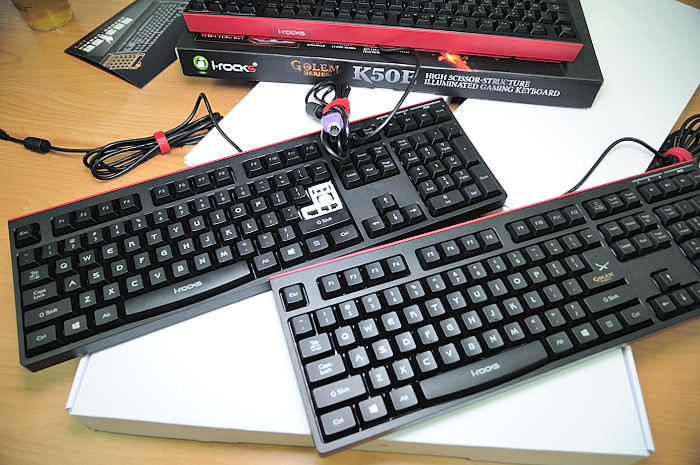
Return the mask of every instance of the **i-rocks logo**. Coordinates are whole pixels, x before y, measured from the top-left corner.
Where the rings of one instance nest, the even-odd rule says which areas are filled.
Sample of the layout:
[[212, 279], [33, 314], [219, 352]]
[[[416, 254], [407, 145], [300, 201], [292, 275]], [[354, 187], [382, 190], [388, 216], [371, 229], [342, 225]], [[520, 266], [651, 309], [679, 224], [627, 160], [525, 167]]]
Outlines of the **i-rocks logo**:
[[270, 30], [272, 35], [288, 38], [293, 38], [297, 37], [302, 38], [311, 38], [311, 31], [302, 29], [294, 29], [282, 27], [271, 27]]
[[193, 58], [193, 63], [194, 67], [198, 70], [200, 74], [205, 74], [209, 67], [209, 61], [204, 57], [200, 55], [198, 55]]
[[213, 60], [209, 60], [205, 57], [201, 55], [198, 55], [193, 58], [193, 64], [200, 74], [207, 74], [208, 70], [215, 71], [219, 71], [241, 73], [256, 73], [258, 64], [254, 62], [251, 64], [229, 63], [225, 62], [217, 62]]
[[499, 363], [495, 361], [495, 363], [474, 369], [470, 369], [470, 374], [474, 377], [482, 376], [490, 372], [499, 370], [501, 367]]
[[201, 280], [197, 280], [199, 281], [192, 282], [172, 289], [175, 295], [187, 292], [202, 286], [203, 284]]

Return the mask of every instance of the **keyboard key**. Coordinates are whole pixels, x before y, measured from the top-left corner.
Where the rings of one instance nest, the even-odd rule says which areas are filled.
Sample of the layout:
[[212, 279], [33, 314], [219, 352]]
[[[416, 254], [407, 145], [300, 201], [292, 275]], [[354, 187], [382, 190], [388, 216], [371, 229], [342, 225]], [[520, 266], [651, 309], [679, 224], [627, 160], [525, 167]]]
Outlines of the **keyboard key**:
[[27, 350], [32, 350], [41, 347], [52, 347], [58, 340], [56, 334], [55, 326], [52, 325], [45, 328], [28, 333], [26, 337]]
[[406, 410], [417, 405], [418, 403], [418, 399], [411, 385], [401, 387], [390, 392], [390, 398], [394, 409], [399, 412]]
[[40, 231], [39, 224], [35, 223], [28, 224], [14, 230], [15, 242], [18, 247], [24, 247], [35, 244], [41, 240], [41, 235]]
[[299, 342], [300, 351], [303, 358], [307, 359], [319, 356], [330, 352], [331, 348], [330, 340], [327, 334], [323, 333], [322, 334], [304, 339]]
[[285, 305], [288, 310], [294, 310], [298, 308], [302, 308], [306, 304], [306, 300], [303, 289], [302, 285], [296, 284], [298, 285], [289, 286], [283, 290], [283, 298]]
[[326, 414], [321, 417], [321, 422], [324, 433], [330, 436], [354, 428], [356, 423], [352, 410], [348, 407], [344, 407], [340, 409]]
[[318, 408], [322, 408], [339, 404], [359, 396], [365, 394], [366, 390], [362, 378], [358, 375], [354, 375], [348, 378], [339, 380], [329, 384], [314, 389], [312, 393], [315, 404]]
[[387, 416], [388, 412], [382, 396], [377, 396], [364, 400], [359, 403], [359, 407], [361, 418], [365, 423], [369, 423]]
[[465, 198], [460, 191], [454, 190], [428, 199], [428, 206], [432, 215], [437, 216], [441, 215], [458, 208], [466, 204]]
[[309, 315], [301, 315], [294, 318], [291, 323], [295, 336], [300, 337], [308, 335], [312, 333], [314, 329]]
[[311, 383], [321, 382], [331, 378], [333, 378], [345, 373], [346, 369], [342, 358], [338, 353], [315, 362], [307, 363], [306, 368], [307, 374]]
[[548, 344], [551, 351], [555, 354], [560, 354], [564, 353], [573, 349], [573, 344], [566, 332], [561, 331], [552, 335], [547, 337], [546, 340]]
[[24, 327], [30, 327], [35, 326], [61, 317], [65, 315], [69, 315], [72, 311], [71, 300], [66, 298], [49, 305], [43, 306], [25, 313], [24, 318]]
[[622, 306], [626, 305], [637, 300], [636, 294], [630, 286], [624, 285], [610, 290], [611, 291], [606, 291], [587, 297], [584, 300], [588, 310], [594, 313], [604, 312]]

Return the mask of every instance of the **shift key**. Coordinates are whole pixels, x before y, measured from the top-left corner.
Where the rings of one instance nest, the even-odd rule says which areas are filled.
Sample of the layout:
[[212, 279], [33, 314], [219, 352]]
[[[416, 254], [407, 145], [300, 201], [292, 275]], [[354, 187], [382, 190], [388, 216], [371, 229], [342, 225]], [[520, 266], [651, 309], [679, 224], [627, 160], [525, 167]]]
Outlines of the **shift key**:
[[366, 394], [366, 389], [363, 381], [361, 375], [355, 375], [314, 389], [312, 393], [318, 409], [342, 403], [348, 400]]
[[299, 224], [299, 228], [303, 235], [306, 236], [317, 234], [334, 229], [338, 226], [351, 222], [350, 214], [345, 209], [341, 209], [322, 216], [317, 217], [302, 221]]
[[637, 302], [637, 294], [630, 285], [623, 285], [585, 298], [584, 302], [591, 313], [607, 312], [622, 306], [626, 306], [633, 302]]

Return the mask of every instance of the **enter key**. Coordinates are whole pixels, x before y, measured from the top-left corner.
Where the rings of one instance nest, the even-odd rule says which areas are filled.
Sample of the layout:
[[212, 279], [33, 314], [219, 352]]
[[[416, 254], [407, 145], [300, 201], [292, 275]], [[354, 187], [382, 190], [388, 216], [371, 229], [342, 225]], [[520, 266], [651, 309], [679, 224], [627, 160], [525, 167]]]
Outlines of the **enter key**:
[[607, 287], [625, 282], [625, 278], [622, 272], [618, 267], [616, 263], [616, 259], [602, 247], [600, 247], [583, 252], [582, 257], [589, 266], [592, 271], [583, 275], [581, 278], [586, 289], [591, 290]]

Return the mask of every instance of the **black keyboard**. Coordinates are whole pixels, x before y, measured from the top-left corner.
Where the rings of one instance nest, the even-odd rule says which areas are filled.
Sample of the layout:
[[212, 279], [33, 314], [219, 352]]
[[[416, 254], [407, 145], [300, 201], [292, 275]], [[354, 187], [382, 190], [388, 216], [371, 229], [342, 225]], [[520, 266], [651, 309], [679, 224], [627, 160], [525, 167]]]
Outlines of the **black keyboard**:
[[699, 315], [700, 304], [700, 171], [695, 163], [688, 163], [462, 224], [310, 268], [274, 277], [271, 282], [317, 450], [324, 455], [436, 414], [520, 384], [535, 377]]
[[104, 348], [269, 289], [268, 277], [273, 273], [338, 256], [449, 223], [480, 215], [503, 205], [506, 194], [441, 99], [400, 110], [381, 133], [368, 140], [366, 136], [386, 118], [386, 114], [352, 123], [350, 159], [341, 162], [323, 153], [317, 132], [9, 221], [21, 363], [32, 371]]
[[517, 1], [509, 0], [450, 0], [438, 2], [418, 0], [191, 0], [183, 15], [188, 28], [191, 32], [310, 42], [320, 42], [375, 46], [411, 47], [418, 50], [515, 58], [542, 61], [573, 61], [582, 47], [582, 41], [577, 26], [586, 24], [578, 0]]

